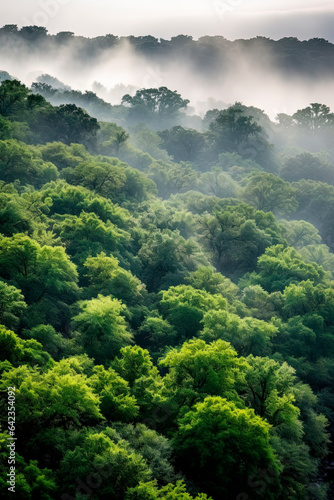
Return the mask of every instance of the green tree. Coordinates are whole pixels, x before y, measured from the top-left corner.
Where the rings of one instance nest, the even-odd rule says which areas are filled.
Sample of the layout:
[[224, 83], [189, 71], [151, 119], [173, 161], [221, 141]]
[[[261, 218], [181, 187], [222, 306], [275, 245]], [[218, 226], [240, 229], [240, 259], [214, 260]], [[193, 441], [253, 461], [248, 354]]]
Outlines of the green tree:
[[69, 318], [68, 305], [76, 299], [77, 293], [77, 273], [75, 265], [71, 262], [63, 247], [40, 246], [36, 241], [22, 234], [17, 234], [10, 238], [4, 236], [0, 241], [0, 276], [21, 290], [28, 305], [23, 322], [28, 325], [44, 322], [64, 327]]
[[311, 224], [303, 220], [293, 220], [289, 221], [285, 220], [280, 220], [281, 234], [286, 240], [289, 246], [292, 246], [298, 250], [302, 253], [303, 248], [308, 245], [317, 245], [321, 243], [321, 237], [318, 230]]
[[245, 116], [241, 104], [237, 102], [234, 106], [230, 106], [227, 110], [220, 111], [217, 115], [214, 121], [210, 124], [210, 128], [219, 138], [222, 143], [222, 149], [229, 151], [235, 151], [239, 152], [247, 143], [248, 139], [252, 136], [259, 135], [262, 130], [261, 126], [253, 120], [253, 116]]
[[158, 87], [160, 88], [139, 89], [133, 97], [127, 94], [122, 97], [122, 104], [130, 107], [132, 112], [130, 116], [137, 121], [142, 121], [146, 119], [151, 119], [155, 117], [160, 118], [169, 118], [175, 116], [181, 108], [186, 108], [189, 102], [187, 99], [182, 99], [181, 95], [174, 91], [169, 90], [167, 87]]
[[139, 150], [149, 154], [153, 158], [157, 160], [162, 160], [168, 162], [172, 159], [164, 147], [163, 141], [159, 134], [153, 131], [147, 127], [143, 124], [139, 124], [136, 126], [131, 128], [131, 136], [130, 140], [134, 147], [139, 149]]
[[14, 328], [18, 325], [20, 316], [23, 313], [27, 306], [24, 300], [24, 298], [19, 289], [14, 286], [10, 285], [5, 282], [0, 280], [0, 323], [4, 325], [9, 328]]
[[63, 498], [72, 498], [72, 495], [88, 494], [93, 498], [112, 498], [116, 500], [123, 500], [128, 488], [135, 487], [140, 481], [144, 482], [151, 479], [151, 472], [142, 456], [127, 448], [125, 442], [117, 444], [104, 433], [93, 433], [88, 434], [83, 444], [77, 446], [72, 450], [67, 451], [60, 465], [60, 474], [63, 479], [61, 490], [66, 494]]
[[208, 396], [221, 396], [238, 401], [239, 399], [235, 391], [235, 385], [237, 380], [242, 377], [242, 372], [244, 368], [244, 360], [237, 358], [236, 352], [229, 343], [220, 340], [207, 344], [202, 339], [192, 339], [187, 342], [180, 348], [171, 350], [160, 363], [164, 367], [168, 368], [169, 371], [164, 380], [171, 402], [176, 403], [176, 411], [184, 413], [184, 407], [187, 409], [197, 402], [202, 400]]
[[298, 210], [293, 214], [294, 218], [305, 220], [311, 223], [318, 228], [324, 243], [328, 245], [332, 250], [334, 241], [334, 235], [332, 222], [334, 215], [334, 187], [325, 183], [302, 179], [302, 180], [293, 184], [296, 189], [296, 197], [298, 201]]
[[4, 141], [0, 141], [0, 179], [8, 183], [19, 179], [22, 184], [31, 184], [37, 187], [40, 187], [47, 182], [57, 179], [58, 175], [57, 169], [53, 164], [44, 162], [39, 151], [34, 147], [25, 145], [13, 139]]
[[0, 140], [4, 140], [12, 138], [11, 129], [11, 123], [8, 119], [0, 118]]
[[168, 290], [161, 292], [162, 298], [160, 304], [161, 309], [164, 315], [169, 322], [183, 338], [188, 338], [194, 336], [201, 328], [201, 322], [205, 313], [209, 310], [219, 310], [227, 308], [227, 301], [219, 294], [212, 295], [204, 290], [196, 289], [189, 285], [181, 285], [174, 287], [170, 287]]
[[160, 488], [159, 489], [156, 481], [152, 481], [147, 483], [141, 483], [137, 486], [133, 488], [128, 489], [125, 500], [156, 500], [160, 499], [169, 500], [212, 500], [211, 497], [207, 497], [207, 495], [202, 493], [199, 494], [194, 497], [187, 492], [187, 488], [183, 481], [177, 481], [175, 485], [173, 484], [169, 484]]
[[[16, 435], [22, 444], [21, 448], [31, 455], [36, 454], [41, 457], [46, 453], [41, 454], [43, 447], [43, 434], [46, 428], [61, 428], [66, 429], [88, 425], [95, 425], [100, 422], [102, 418], [99, 408], [99, 399], [88, 384], [86, 375], [79, 374], [65, 362], [60, 362], [44, 373], [39, 370], [23, 365], [3, 373], [1, 381], [1, 391], [6, 393], [8, 387], [15, 387], [15, 398], [17, 417]], [[1, 423], [4, 424], [4, 411], [2, 411]], [[33, 451], [29, 452], [33, 441]]]
[[128, 331], [126, 321], [124, 317], [126, 310], [125, 306], [118, 300], [107, 296], [99, 295], [94, 299], [78, 302], [80, 312], [73, 317], [73, 329], [80, 333], [78, 341], [88, 355], [94, 358], [97, 363], [105, 363], [117, 355], [122, 346], [129, 345], [132, 341], [132, 334]]
[[153, 358], [155, 359], [164, 353], [164, 352], [168, 346], [175, 346], [177, 339], [177, 333], [174, 327], [166, 320], [159, 316], [148, 316], [141, 325], [138, 333], [137, 340], [141, 345], [149, 350]]
[[64, 104], [47, 110], [43, 110], [38, 113], [30, 124], [31, 129], [35, 135], [37, 142], [42, 143], [57, 141], [63, 142], [68, 145], [72, 143], [80, 143], [93, 150], [96, 146], [96, 136], [99, 126], [96, 118], [92, 118], [87, 112], [73, 104]]
[[151, 165], [148, 171], [148, 175], [155, 183], [158, 189], [159, 194], [164, 199], [169, 198], [171, 194], [176, 194], [176, 193], [191, 189], [195, 184], [197, 175], [189, 163], [181, 162], [179, 165], [174, 163], [168, 163], [161, 161], [154, 161]]
[[155, 369], [148, 351], [138, 346], [128, 346], [122, 348], [120, 351], [121, 357], [116, 357], [112, 362], [113, 368], [133, 387], [136, 380], [144, 376], [148, 376], [152, 373], [157, 374], [156, 367]]
[[[297, 284], [292, 284], [286, 287], [282, 296], [283, 301], [281, 311], [281, 315], [286, 322], [279, 325], [280, 333], [275, 342], [280, 353], [284, 355], [302, 376], [305, 381], [313, 371], [315, 366], [318, 362], [318, 381], [325, 378], [324, 370], [320, 370], [320, 364], [328, 362], [334, 353], [334, 345], [332, 335], [334, 320], [332, 310], [334, 303], [334, 294], [332, 288], [326, 288], [322, 285], [316, 285], [308, 279]], [[332, 378], [330, 367], [326, 377]]]
[[193, 271], [200, 265], [208, 265], [207, 259], [199, 245], [191, 238], [187, 240], [180, 236], [179, 231], [164, 230], [147, 233], [138, 254], [141, 265], [139, 277], [146, 285], [149, 292], [156, 291], [160, 289], [167, 288], [171, 284], [178, 284], [183, 281], [185, 274]]
[[16, 233], [27, 233], [29, 236], [36, 235], [40, 232], [46, 231], [48, 227], [48, 216], [52, 202], [51, 198], [45, 197], [43, 200], [39, 191], [27, 191], [19, 195], [12, 185], [6, 184], [0, 180], [0, 219], [1, 231], [4, 236], [11, 236]]
[[40, 193], [43, 201], [51, 200], [52, 204], [49, 208], [49, 212], [51, 216], [56, 215], [66, 215], [64, 214], [79, 216], [83, 211], [87, 213], [93, 212], [105, 223], [110, 222], [124, 229], [130, 224], [131, 218], [130, 213], [126, 210], [115, 204], [103, 197], [95, 194], [88, 189], [81, 186], [73, 186], [68, 184], [63, 180], [50, 183], [44, 186]]
[[278, 310], [279, 312], [283, 306], [283, 300], [282, 296], [280, 292], [275, 292], [272, 294], [270, 294], [266, 291], [259, 285], [250, 285], [243, 288], [242, 292], [241, 301], [247, 306], [248, 312], [251, 316], [268, 321], [276, 315]]
[[92, 375], [89, 379], [88, 382], [100, 399], [100, 409], [103, 416], [108, 422], [113, 421], [131, 422], [137, 416], [139, 408], [135, 398], [131, 396], [127, 381], [122, 378], [111, 368], [105, 370], [103, 366], [95, 366]]
[[146, 461], [152, 472], [152, 476], [161, 483], [168, 483], [174, 481], [176, 476], [173, 468], [172, 461], [172, 448], [170, 440], [159, 434], [154, 430], [150, 429], [145, 425], [141, 423], [134, 425], [129, 424], [127, 425], [116, 423], [113, 426], [120, 438], [126, 440], [134, 451], [140, 454]]
[[203, 329], [198, 335], [207, 342], [221, 339], [231, 343], [240, 356], [246, 356], [250, 354], [258, 355], [262, 356], [271, 352], [271, 340], [278, 332], [278, 328], [271, 324], [255, 318], [247, 317], [242, 319], [237, 315], [226, 311], [216, 310], [206, 312], [202, 321], [203, 325]]
[[293, 387], [296, 381], [295, 370], [286, 363], [281, 364], [271, 359], [263, 357], [255, 357], [251, 355], [247, 359], [248, 366], [246, 367], [245, 380], [242, 386], [241, 393], [245, 403], [253, 408], [256, 414], [265, 419], [273, 426], [278, 426], [285, 422], [289, 423], [299, 417], [299, 409], [294, 405], [295, 399], [293, 391]]
[[124, 130], [120, 130], [122, 131], [117, 131], [115, 135], [115, 143], [116, 155], [117, 155], [119, 151], [121, 146], [128, 140], [129, 136], [129, 134]]
[[289, 213], [297, 207], [297, 202], [294, 195], [294, 188], [288, 183], [273, 174], [262, 172], [254, 173], [245, 179], [246, 184], [242, 192], [242, 199], [253, 206], [258, 210], [262, 210], [266, 212], [272, 212], [277, 215]]
[[243, 492], [247, 494], [253, 494], [249, 478], [257, 478], [260, 469], [270, 470], [272, 480], [263, 487], [262, 483], [256, 485], [258, 498], [272, 499], [277, 498], [279, 491], [278, 475], [281, 469], [269, 441], [269, 424], [254, 414], [253, 410], [239, 407], [232, 402], [220, 397], [207, 397], [204, 401], [197, 404], [179, 420], [179, 427], [174, 439], [174, 444], [176, 451], [178, 462], [200, 488], [211, 494], [216, 498], [225, 496], [234, 497]]
[[305, 443], [287, 438], [288, 439], [282, 439], [277, 436], [272, 436], [271, 441], [272, 445], [278, 455], [281, 462], [285, 466], [280, 476], [281, 490], [281, 494], [280, 498], [296, 499], [301, 500], [325, 499], [327, 495], [327, 489], [326, 485], [321, 485], [317, 484], [317, 463], [310, 457], [309, 448]]
[[156, 429], [157, 425], [163, 423], [167, 418], [169, 413], [168, 404], [164, 392], [163, 381], [158, 371], [157, 367], [153, 365], [151, 357], [148, 351], [138, 346], [129, 346], [121, 349], [120, 356], [115, 358], [110, 365], [129, 383], [131, 390], [131, 394], [135, 397], [140, 408], [139, 419], [147, 425]]
[[206, 146], [205, 135], [194, 129], [189, 129], [179, 126], [175, 126], [170, 129], [159, 132], [158, 134], [163, 141], [163, 144], [169, 155], [173, 157], [176, 162], [197, 162], [201, 153], [202, 153]]
[[61, 175], [69, 184], [77, 185], [81, 185], [97, 194], [108, 197], [112, 197], [114, 191], [119, 191], [125, 183], [126, 177], [122, 167], [125, 166], [115, 159], [108, 162], [88, 161], [80, 164], [74, 168], [66, 168], [62, 170]]
[[43, 352], [41, 344], [35, 340], [24, 340], [20, 338], [13, 332], [0, 325], [0, 359], [2, 362], [7, 361], [14, 366], [18, 366], [25, 363], [34, 366], [36, 365], [41, 366], [50, 365], [50, 356], [45, 352]]
[[213, 212], [213, 214], [204, 214], [200, 220], [200, 229], [203, 243], [213, 256], [213, 261], [218, 271], [230, 277], [242, 274], [247, 271], [255, 268], [258, 257], [264, 252], [266, 247], [271, 245], [273, 241], [278, 239], [278, 228], [275, 223], [273, 215], [255, 211], [246, 205], [232, 205]]
[[122, 128], [114, 123], [106, 122], [99, 122], [100, 128], [97, 135], [98, 147], [99, 152], [106, 155], [111, 156], [119, 156], [120, 151], [128, 140], [130, 135]]
[[50, 354], [53, 358], [58, 360], [62, 358], [70, 339], [65, 338], [59, 333], [50, 325], [45, 325], [41, 324], [37, 326], [30, 329], [32, 330], [24, 330], [22, 333], [23, 336], [28, 339], [33, 339], [42, 344], [43, 350]]
[[200, 191], [207, 195], [212, 196], [216, 196], [221, 198], [236, 197], [238, 193], [239, 189], [238, 184], [234, 181], [230, 175], [222, 171], [222, 169], [218, 167], [212, 167], [209, 172], [206, 172], [201, 175], [198, 180], [198, 186]]
[[187, 239], [191, 238], [196, 230], [196, 223], [194, 215], [189, 211], [184, 208], [175, 207], [168, 203], [156, 199], [151, 201], [144, 213], [141, 216], [141, 227], [148, 231], [154, 232], [157, 228], [161, 230], [165, 229], [169, 229], [173, 231], [177, 230], [183, 238]]
[[322, 498], [324, 494], [323, 488], [318, 489], [315, 485], [317, 469], [319, 464], [317, 457], [325, 453], [327, 444], [326, 425], [326, 419], [316, 411], [316, 398], [309, 387], [304, 384], [297, 383], [294, 369], [286, 363], [279, 363], [271, 359], [249, 356], [247, 360], [248, 364], [245, 375], [244, 389], [240, 388], [239, 393], [247, 405], [251, 406], [257, 414], [266, 419], [272, 426], [271, 431], [271, 443], [284, 467], [280, 479], [282, 487], [282, 497], [311, 499], [314, 491], [318, 490], [317, 498]]
[[209, 126], [208, 140], [211, 142], [211, 146], [217, 156], [223, 152], [238, 153], [242, 158], [251, 160], [271, 171], [275, 171], [277, 167], [272, 154], [272, 146], [269, 144], [266, 130], [271, 128], [271, 123], [269, 119], [262, 111], [257, 108], [245, 106], [237, 101], [236, 103], [223, 111], [213, 110], [213, 118]]
[[60, 172], [64, 168], [73, 168], [91, 158], [91, 156], [87, 151], [85, 147], [81, 144], [75, 144], [67, 145], [61, 142], [54, 142], [39, 146], [39, 150], [41, 153], [44, 161], [54, 163]]
[[316, 285], [310, 280], [306, 280], [294, 285], [294, 283], [286, 287], [283, 293], [283, 311], [286, 317], [299, 316], [303, 316], [310, 313], [317, 314], [323, 317], [328, 326], [333, 322], [334, 318], [331, 312], [331, 308], [334, 304], [334, 293], [332, 288], [326, 288], [323, 284]]
[[126, 167], [124, 171], [126, 178], [124, 185], [120, 191], [113, 196], [112, 195], [112, 200], [116, 202], [121, 204], [125, 207], [128, 205], [132, 206], [131, 203], [137, 204], [150, 199], [152, 195], [156, 195], [157, 191], [157, 188], [154, 182], [150, 179], [143, 173], [135, 169], [136, 168]]
[[326, 182], [333, 185], [334, 167], [326, 163], [319, 158], [309, 153], [305, 152], [291, 158], [288, 158], [280, 168], [280, 176], [285, 180], [291, 182], [303, 179], [309, 179], [317, 181]]
[[33, 25], [34, 26], [23, 26], [20, 31], [20, 36], [22, 36], [25, 40], [29, 40], [35, 42], [41, 42], [45, 41], [48, 29], [44, 28], [46, 27]]
[[87, 276], [89, 280], [89, 293], [100, 293], [104, 295], [110, 295], [122, 300], [126, 303], [131, 305], [142, 301], [144, 294], [144, 286], [131, 272], [126, 270], [119, 266], [119, 262], [117, 258], [111, 255], [107, 256], [103, 251], [95, 257], [90, 257], [85, 261], [84, 265], [87, 270]]
[[[54, 475], [52, 471], [45, 468], [41, 469], [36, 459], [32, 460], [26, 461], [20, 454], [16, 453], [15, 476], [15, 497], [19, 500], [32, 500], [37, 499], [52, 500], [56, 492], [56, 484]], [[7, 489], [11, 486], [8, 482], [9, 478], [8, 451], [9, 436], [5, 433], [0, 433], [0, 485], [2, 492], [2, 499], [10, 499], [13, 493]]]
[[328, 452], [328, 446], [330, 442], [330, 436], [328, 432], [328, 421], [324, 415], [319, 413], [319, 402], [318, 398], [309, 385], [301, 383], [296, 383], [293, 389], [296, 405], [300, 410], [300, 417], [303, 422], [304, 435], [303, 438], [305, 442], [310, 448], [312, 456], [316, 458], [323, 458]]
[[334, 122], [334, 114], [330, 112], [330, 108], [324, 104], [316, 103], [312, 103], [307, 107], [297, 111], [292, 117], [298, 125], [306, 129], [314, 134], [325, 127], [331, 126]]
[[0, 114], [5, 117], [16, 117], [23, 113], [27, 109], [29, 102], [31, 94], [28, 88], [17, 80], [3, 80], [0, 86]]
[[254, 274], [252, 279], [255, 283], [259, 284], [266, 290], [270, 292], [282, 290], [288, 285], [309, 279], [317, 284], [323, 280], [325, 276], [323, 268], [314, 263], [307, 263], [303, 260], [301, 255], [297, 251], [291, 247], [284, 248], [284, 245], [275, 245], [267, 249], [258, 259], [258, 272]]
[[72, 257], [74, 262], [82, 266], [89, 256], [96, 255], [104, 251], [110, 252], [116, 250], [124, 242], [130, 239], [130, 235], [126, 232], [118, 227], [109, 220], [105, 223], [94, 213], [87, 213], [82, 211], [79, 216], [69, 215], [64, 218], [55, 224], [54, 229], [56, 233], [60, 236], [61, 240], [66, 246], [67, 251]]
[[322, 267], [325, 271], [329, 271], [334, 278], [334, 255], [330, 251], [328, 245], [321, 245], [317, 244], [317, 245], [310, 244], [305, 246], [299, 250], [300, 253], [306, 262], [313, 262]]
[[220, 294], [224, 297], [229, 301], [233, 302], [236, 298], [239, 292], [239, 288], [234, 284], [227, 278], [220, 273], [215, 272], [214, 269], [208, 266], [199, 266], [197, 270], [189, 274], [189, 275], [186, 281], [194, 288], [205, 291], [211, 294]]

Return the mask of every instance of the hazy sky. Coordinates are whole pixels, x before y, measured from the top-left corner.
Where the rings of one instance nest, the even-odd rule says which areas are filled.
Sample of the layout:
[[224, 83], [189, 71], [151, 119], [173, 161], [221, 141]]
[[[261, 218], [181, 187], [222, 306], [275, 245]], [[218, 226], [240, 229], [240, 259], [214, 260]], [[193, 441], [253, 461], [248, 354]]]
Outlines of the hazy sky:
[[203, 35], [222, 35], [230, 39], [247, 38], [258, 35], [271, 37], [276, 39], [285, 36], [296, 36], [301, 39], [308, 39], [314, 37], [322, 37], [334, 42], [334, 2], [316, 0], [162, 0], [13, 0], [2, 6], [1, 24], [36, 25], [46, 26], [51, 34], [66, 30], [91, 37], [108, 33], [120, 35], [138, 35], [151, 34], [158, 37], [169, 38], [180, 33], [192, 35], [196, 38]]

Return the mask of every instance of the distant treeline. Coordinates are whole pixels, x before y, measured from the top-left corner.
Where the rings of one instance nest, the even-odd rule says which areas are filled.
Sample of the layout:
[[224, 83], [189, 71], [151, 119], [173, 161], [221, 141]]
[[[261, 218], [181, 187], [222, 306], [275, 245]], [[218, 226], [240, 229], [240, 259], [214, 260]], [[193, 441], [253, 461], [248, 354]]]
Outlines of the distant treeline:
[[229, 59], [237, 57], [241, 50], [245, 55], [261, 57], [265, 65], [267, 57], [259, 51], [269, 52], [276, 67], [284, 72], [295, 73], [312, 76], [318, 75], [319, 71], [324, 75], [333, 74], [334, 45], [325, 39], [318, 38], [302, 41], [295, 37], [286, 37], [276, 41], [265, 37], [259, 36], [247, 40], [241, 39], [233, 41], [228, 40], [223, 36], [204, 36], [195, 41], [192, 36], [180, 34], [168, 40], [149, 35], [145, 36], [132, 36], [121, 37], [111, 34], [90, 38], [76, 35], [69, 31], [62, 31], [54, 35], [50, 35], [45, 27], [39, 26], [25, 26], [20, 29], [14, 23], [0, 28], [0, 42], [2, 50], [12, 50], [22, 47], [22, 43], [44, 53], [55, 47], [65, 47], [77, 50], [78, 57], [95, 58], [107, 50], [118, 47], [126, 42], [137, 51], [152, 58], [168, 58], [177, 54], [180, 59], [191, 60], [196, 67], [199, 63], [204, 71], [207, 68], [221, 70], [221, 63], [229, 65]]

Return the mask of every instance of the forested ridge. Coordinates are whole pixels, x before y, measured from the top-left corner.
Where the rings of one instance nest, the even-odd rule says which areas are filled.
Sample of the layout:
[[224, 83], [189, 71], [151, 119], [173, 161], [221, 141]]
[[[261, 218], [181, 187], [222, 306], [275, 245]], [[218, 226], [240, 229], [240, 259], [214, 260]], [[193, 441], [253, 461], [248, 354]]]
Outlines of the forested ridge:
[[[114, 499], [118, 500], [193, 499], [323, 500], [332, 498], [332, 445], [334, 397], [334, 161], [333, 148], [334, 115], [326, 104], [313, 103], [291, 115], [280, 113], [274, 123], [262, 110], [238, 102], [224, 109], [212, 109], [203, 117], [186, 115], [189, 99], [166, 87], [142, 89], [124, 95], [116, 111], [94, 93], [73, 91], [48, 74], [29, 88], [3, 71], [0, 89], [0, 260], [1, 478], [2, 498], [11, 498], [7, 482], [7, 387], [16, 387], [16, 499]], [[53, 100], [67, 91], [66, 102]], [[117, 110], [118, 123], [109, 120]]]
[[243, 51], [251, 58], [257, 54], [259, 50], [269, 50], [282, 71], [291, 76], [300, 72], [305, 76], [315, 77], [321, 72], [323, 76], [332, 76], [333, 72], [334, 44], [322, 38], [312, 38], [308, 40], [300, 40], [295, 37], [286, 37], [276, 40], [261, 35], [247, 40], [239, 39], [232, 41], [227, 39], [223, 36], [202, 36], [196, 41], [192, 36], [181, 34], [170, 39], [158, 38], [150, 35], [144, 36], [120, 36], [110, 33], [103, 36], [89, 37], [79, 36], [70, 31], [61, 31], [54, 35], [49, 33], [44, 26], [24, 26], [20, 28], [13, 23], [0, 27], [0, 37], [3, 52], [20, 54], [23, 49], [28, 56], [33, 56], [33, 52], [38, 52], [40, 56], [51, 53], [55, 56], [58, 50], [72, 49], [79, 66], [84, 60], [93, 62], [110, 50], [116, 49], [124, 43], [132, 47], [137, 53], [158, 61], [166, 61], [173, 57], [185, 61], [192, 59], [193, 65], [201, 71], [209, 69], [219, 71], [217, 60], [221, 55], [224, 68], [228, 67], [232, 59]]

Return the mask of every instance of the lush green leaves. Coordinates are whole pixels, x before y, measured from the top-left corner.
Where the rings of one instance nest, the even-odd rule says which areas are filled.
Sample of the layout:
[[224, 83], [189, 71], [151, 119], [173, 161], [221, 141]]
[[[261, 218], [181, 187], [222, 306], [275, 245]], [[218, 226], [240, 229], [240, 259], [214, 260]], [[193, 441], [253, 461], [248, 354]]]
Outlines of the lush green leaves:
[[258, 283], [265, 289], [269, 291], [283, 290], [287, 286], [292, 283], [297, 283], [301, 281], [310, 279], [316, 284], [320, 282], [324, 279], [325, 275], [323, 268], [314, 263], [307, 263], [303, 260], [301, 255], [294, 249], [290, 247], [284, 248], [284, 245], [277, 245], [267, 249], [263, 255], [258, 258], [258, 273], [254, 275], [254, 282]]
[[190, 407], [196, 402], [210, 395], [224, 396], [228, 396], [233, 399], [237, 399], [234, 389], [236, 380], [241, 377], [245, 365], [242, 359], [238, 359], [236, 352], [228, 343], [220, 340], [207, 344], [202, 340], [196, 339], [184, 343], [181, 349], [172, 349], [160, 363], [163, 366], [168, 368], [169, 372], [165, 378], [165, 384], [172, 399], [176, 399], [179, 407], [183, 406]]
[[274, 499], [278, 492], [278, 483], [277, 478], [279, 470], [274, 453], [269, 443], [269, 425], [259, 417], [254, 414], [253, 410], [240, 408], [232, 402], [220, 397], [208, 397], [202, 403], [197, 403], [193, 409], [184, 415], [179, 422], [179, 428], [175, 438], [175, 445], [179, 462], [182, 466], [183, 470], [187, 471], [198, 485], [215, 496], [221, 497], [226, 494], [235, 496], [243, 492], [250, 492], [248, 478], [257, 474], [259, 468], [270, 469], [272, 474], [272, 481], [264, 491], [258, 490], [259, 498]]
[[97, 363], [106, 362], [114, 357], [119, 352], [120, 348], [132, 342], [132, 336], [128, 329], [124, 317], [126, 310], [125, 306], [117, 299], [113, 299], [109, 296], [98, 295], [98, 297], [94, 299], [78, 302], [80, 312], [73, 317], [74, 325], [74, 329], [80, 333], [79, 341], [89, 356], [93, 357]]

